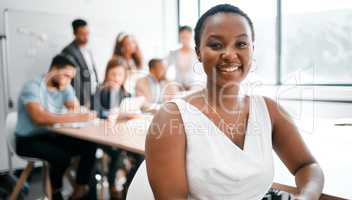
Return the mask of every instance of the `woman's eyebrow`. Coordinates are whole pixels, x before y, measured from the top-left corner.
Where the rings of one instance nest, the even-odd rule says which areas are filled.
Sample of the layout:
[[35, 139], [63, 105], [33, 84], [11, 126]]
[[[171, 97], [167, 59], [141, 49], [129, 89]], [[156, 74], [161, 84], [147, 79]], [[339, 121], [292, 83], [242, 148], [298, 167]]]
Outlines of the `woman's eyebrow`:
[[208, 39], [214, 38], [215, 39], [222, 39], [223, 37], [219, 35], [215, 34], [212, 34], [208, 36]]
[[234, 37], [237, 37], [235, 38], [244, 37], [248, 37], [248, 34], [247, 33], [243, 33], [241, 34], [240, 34]]
[[[223, 37], [223, 36], [216, 34], [211, 34], [207, 37], [209, 38], [222, 39]], [[240, 34], [235, 36], [235, 38], [246, 37], [248, 37], [248, 34], [246, 33], [242, 33]]]
[[[209, 35], [205, 40], [205, 41], [209, 41], [207, 42], [214, 40], [223, 41], [225, 39], [224, 36], [223, 36], [219, 34], [217, 34], [213, 33]], [[235, 36], [234, 35], [234, 39], [239, 40], [239, 39], [243, 39], [245, 40], [249, 38], [248, 34], [246, 33], [241, 33], [239, 34]]]

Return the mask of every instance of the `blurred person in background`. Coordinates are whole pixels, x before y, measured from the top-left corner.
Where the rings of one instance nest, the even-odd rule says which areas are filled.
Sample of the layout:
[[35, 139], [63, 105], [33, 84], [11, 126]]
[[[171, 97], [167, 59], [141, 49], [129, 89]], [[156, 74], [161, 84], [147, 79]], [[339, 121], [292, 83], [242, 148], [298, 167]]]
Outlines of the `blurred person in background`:
[[136, 95], [145, 97], [146, 101], [145, 107], [152, 106], [154, 104], [159, 105], [166, 101], [167, 101], [174, 97], [179, 90], [179, 84], [171, 81], [167, 81], [165, 78], [166, 71], [166, 67], [162, 59], [153, 58], [148, 62], [149, 70], [149, 74], [144, 77], [139, 79], [136, 84]]
[[95, 161], [95, 156], [96, 144], [66, 136], [46, 128], [58, 123], [80, 122], [92, 120], [97, 116], [94, 112], [82, 113], [75, 113], [69, 112], [76, 110], [79, 105], [72, 87], [70, 83], [76, 74], [76, 69], [73, 63], [66, 56], [58, 55], [53, 58], [49, 71], [44, 75], [38, 77], [26, 83], [21, 91], [18, 101], [18, 119], [16, 127], [16, 151], [18, 155], [22, 156], [42, 159], [48, 162], [50, 166], [49, 171], [54, 200], [59, 200], [63, 199], [61, 191], [63, 185], [62, 178], [67, 168], [71, 162], [71, 157], [80, 156], [80, 159], [76, 175], [76, 184], [72, 195], [69, 199], [80, 199], [87, 195], [89, 182], [90, 182]]
[[71, 56], [75, 65], [77, 68], [77, 73], [75, 77], [72, 82], [73, 87], [81, 105], [85, 105], [89, 110], [93, 104], [92, 100], [95, 93], [96, 88], [98, 85], [98, 77], [93, 56], [91, 51], [88, 47], [89, 37], [89, 30], [88, 25], [86, 21], [81, 19], [77, 19], [72, 22], [73, 33], [74, 35], [74, 40], [67, 46], [61, 52]]
[[[179, 39], [181, 47], [177, 49], [170, 52], [166, 59], [168, 67], [168, 74], [167, 78], [173, 80], [174, 80], [180, 84], [184, 90], [200, 89], [205, 87], [206, 77], [201, 65], [198, 61], [196, 53], [192, 45], [192, 28], [188, 26], [183, 26], [179, 28]], [[171, 77], [173, 72], [175, 77]]]
[[[127, 74], [127, 62], [120, 56], [115, 56], [108, 62], [105, 73], [105, 77], [102, 85], [98, 89], [95, 95], [95, 103], [94, 107], [101, 118], [106, 118], [113, 122], [122, 121], [133, 119], [140, 117], [140, 114], [132, 113], [121, 113], [119, 108], [123, 100], [131, 97], [131, 94], [125, 90], [124, 84]], [[109, 185], [110, 199], [123, 199], [127, 191], [128, 187], [134, 176], [141, 162], [144, 160], [144, 156], [139, 154], [122, 150], [114, 147], [101, 145], [102, 149], [109, 155], [110, 159], [109, 167], [107, 176]], [[116, 180], [116, 176], [117, 172], [122, 175]], [[126, 160], [129, 166], [126, 166], [125, 162]]]

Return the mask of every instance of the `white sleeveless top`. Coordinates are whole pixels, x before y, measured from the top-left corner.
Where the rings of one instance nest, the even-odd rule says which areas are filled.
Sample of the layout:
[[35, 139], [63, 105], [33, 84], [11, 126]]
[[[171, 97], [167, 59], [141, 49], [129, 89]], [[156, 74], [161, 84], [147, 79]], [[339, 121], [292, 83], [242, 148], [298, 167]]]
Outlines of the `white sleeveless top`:
[[[171, 101], [177, 105], [181, 115], [185, 129], [186, 139], [186, 170], [189, 189], [189, 199], [214, 200], [218, 199], [225, 200], [258, 200], [262, 199], [271, 186], [273, 180], [274, 170], [272, 152], [271, 122], [267, 107], [263, 97], [259, 96], [250, 96], [250, 100], [249, 115], [243, 150], [241, 149], [228, 138], [208, 117], [195, 107], [182, 99], [175, 99]], [[145, 176], [141, 182], [147, 180]], [[145, 165], [140, 168], [145, 170]], [[138, 172], [136, 179], [142, 179], [138, 177]], [[133, 181], [138, 183], [138, 180]]]

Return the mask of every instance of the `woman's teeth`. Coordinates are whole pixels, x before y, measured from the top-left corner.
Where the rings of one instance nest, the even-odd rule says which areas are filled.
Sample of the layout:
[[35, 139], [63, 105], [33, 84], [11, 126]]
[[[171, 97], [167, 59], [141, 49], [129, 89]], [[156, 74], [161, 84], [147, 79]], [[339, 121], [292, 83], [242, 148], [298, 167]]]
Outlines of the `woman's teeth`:
[[226, 72], [233, 72], [239, 69], [239, 66], [235, 66], [233, 67], [220, 67], [219, 68], [218, 67], [219, 71]]

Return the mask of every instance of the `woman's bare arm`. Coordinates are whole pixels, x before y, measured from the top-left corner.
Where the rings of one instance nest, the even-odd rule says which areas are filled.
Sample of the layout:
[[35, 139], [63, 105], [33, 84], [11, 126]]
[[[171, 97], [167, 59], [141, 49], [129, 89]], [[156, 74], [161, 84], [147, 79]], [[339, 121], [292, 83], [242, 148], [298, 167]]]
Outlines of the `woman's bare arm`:
[[176, 105], [172, 103], [167, 103], [155, 116], [150, 127], [146, 141], [146, 161], [148, 177], [154, 196], [156, 200], [177, 200], [186, 199], [188, 194], [188, 186], [187, 186], [185, 154], [186, 150], [186, 140], [182, 120]]
[[305, 144], [301, 136], [293, 122], [287, 113], [280, 106], [270, 99], [266, 98], [266, 100], [272, 122], [273, 130], [273, 147], [277, 154], [289, 170], [295, 177], [295, 180], [298, 191], [297, 198], [308, 199], [319, 199], [321, 193], [323, 188], [324, 180], [324, 175], [319, 165]]

